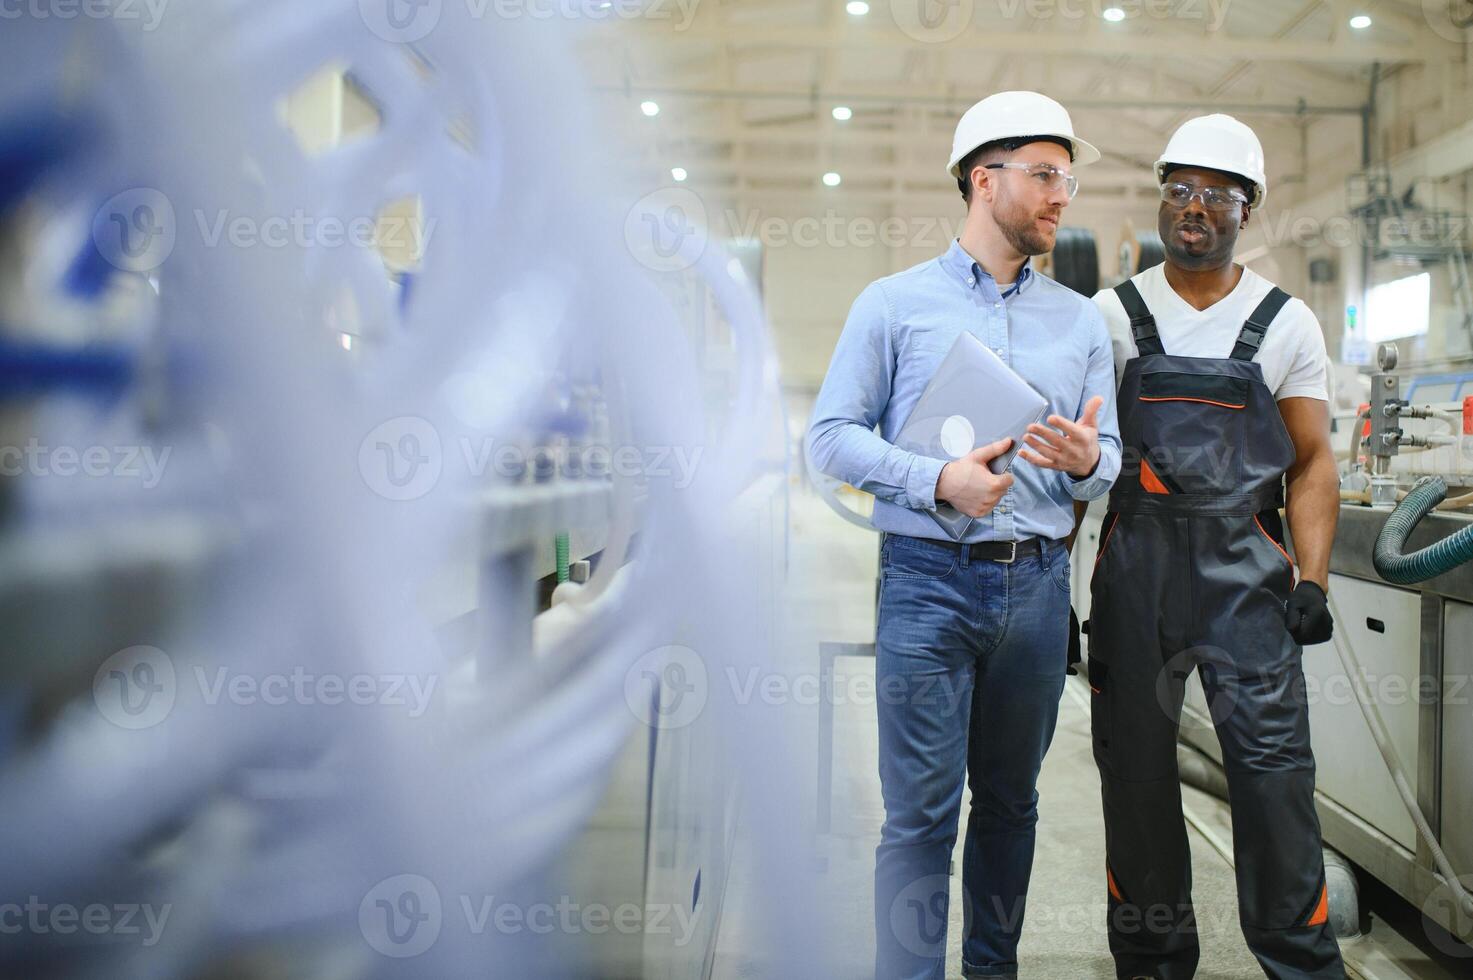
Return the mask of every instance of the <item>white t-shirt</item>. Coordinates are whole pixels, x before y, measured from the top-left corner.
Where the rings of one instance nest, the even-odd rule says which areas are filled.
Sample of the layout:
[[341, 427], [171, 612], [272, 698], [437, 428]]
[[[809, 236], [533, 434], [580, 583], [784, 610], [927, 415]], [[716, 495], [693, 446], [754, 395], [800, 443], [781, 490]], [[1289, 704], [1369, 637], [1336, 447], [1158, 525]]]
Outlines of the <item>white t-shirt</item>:
[[[1156, 320], [1157, 330], [1166, 354], [1182, 356], [1228, 358], [1247, 318], [1273, 287], [1272, 283], [1245, 267], [1235, 290], [1205, 310], [1198, 311], [1178, 295], [1165, 278], [1164, 266], [1158, 265], [1131, 278]], [[1274, 318], [1254, 359], [1260, 364], [1266, 384], [1276, 400], [1292, 397], [1305, 397], [1328, 401], [1330, 368], [1324, 336], [1313, 312], [1301, 301], [1292, 297]], [[1126, 361], [1138, 355], [1127, 315], [1114, 289], [1103, 289], [1093, 297], [1105, 319], [1111, 335], [1118, 383]]]

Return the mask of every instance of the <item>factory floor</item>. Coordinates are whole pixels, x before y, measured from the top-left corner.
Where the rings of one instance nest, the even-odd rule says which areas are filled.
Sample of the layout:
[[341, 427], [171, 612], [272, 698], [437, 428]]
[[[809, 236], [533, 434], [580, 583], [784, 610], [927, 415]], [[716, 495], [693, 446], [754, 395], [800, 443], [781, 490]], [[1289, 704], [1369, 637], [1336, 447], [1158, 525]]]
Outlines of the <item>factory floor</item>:
[[[1073, 677], [1063, 695], [1057, 732], [1041, 775], [1037, 848], [1026, 923], [1019, 956], [1021, 976], [1057, 980], [1115, 977], [1105, 937], [1104, 845], [1098, 776], [1091, 756], [1087, 688]], [[828, 920], [839, 934], [826, 937], [833, 978], [873, 977], [872, 874], [883, 814], [878, 775], [875, 708], [840, 704], [834, 714], [832, 832], [814, 837], [814, 864], [822, 869], [824, 900], [835, 905]], [[795, 489], [792, 500], [788, 655], [800, 669], [813, 670], [819, 641], [873, 642], [877, 536], [836, 517], [817, 496]], [[1263, 975], [1239, 934], [1231, 856], [1231, 824], [1227, 806], [1207, 794], [1183, 787], [1193, 853], [1194, 895], [1203, 952], [1198, 976], [1204, 980], [1251, 980]], [[741, 855], [745, 843], [739, 834], [721, 924], [713, 973], [715, 980], [786, 976], [748, 932], [761, 897], [743, 871], [753, 865]], [[1345, 945], [1349, 975], [1380, 980], [1453, 976], [1425, 961], [1406, 939], [1376, 920], [1370, 937]], [[954, 866], [946, 977], [960, 977], [962, 906], [960, 898], [961, 842], [967, 815], [964, 800]], [[873, 674], [873, 659], [840, 660], [838, 675]], [[800, 765], [816, 764], [817, 722], [815, 710]]]

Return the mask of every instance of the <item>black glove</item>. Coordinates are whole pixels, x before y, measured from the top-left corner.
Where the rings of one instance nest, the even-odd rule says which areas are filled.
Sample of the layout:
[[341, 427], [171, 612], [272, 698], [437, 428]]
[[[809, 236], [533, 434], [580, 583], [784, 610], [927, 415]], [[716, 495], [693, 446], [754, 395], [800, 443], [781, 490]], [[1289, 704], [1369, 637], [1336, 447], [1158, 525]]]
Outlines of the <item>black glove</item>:
[[1071, 606], [1070, 615], [1070, 626], [1068, 648], [1068, 656], [1066, 670], [1069, 675], [1077, 675], [1075, 665], [1081, 662], [1082, 654], [1080, 634], [1081, 630], [1080, 623], [1075, 612]]
[[1314, 582], [1303, 581], [1295, 588], [1286, 605], [1285, 622], [1288, 630], [1297, 643], [1304, 646], [1330, 641], [1333, 631], [1333, 620], [1328, 607], [1327, 596], [1323, 589]]

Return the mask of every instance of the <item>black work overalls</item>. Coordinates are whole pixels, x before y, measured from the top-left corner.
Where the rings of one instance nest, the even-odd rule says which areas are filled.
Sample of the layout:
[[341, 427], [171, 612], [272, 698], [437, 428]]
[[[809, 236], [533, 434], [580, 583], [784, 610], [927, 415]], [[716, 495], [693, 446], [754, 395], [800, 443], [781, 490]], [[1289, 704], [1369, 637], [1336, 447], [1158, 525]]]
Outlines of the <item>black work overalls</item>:
[[1294, 447], [1254, 355], [1288, 295], [1275, 287], [1251, 315], [1228, 358], [1176, 357], [1164, 352], [1153, 317], [1130, 281], [1115, 288], [1127, 312], [1139, 355], [1127, 362], [1118, 397], [1124, 464], [1110, 498], [1092, 581], [1089, 657], [1094, 753], [1101, 776], [1106, 829], [1109, 941], [1119, 977], [1190, 978], [1199, 958], [1176, 751], [1186, 677], [1198, 668], [1220, 742], [1231, 798], [1240, 926], [1265, 973], [1273, 978], [1344, 977], [1344, 970], [1328, 916], [1319, 824], [1314, 806], [1314, 768], [1299, 647], [1285, 628], [1284, 611], [1295, 577], [1278, 514], [1284, 475], [1295, 459]]

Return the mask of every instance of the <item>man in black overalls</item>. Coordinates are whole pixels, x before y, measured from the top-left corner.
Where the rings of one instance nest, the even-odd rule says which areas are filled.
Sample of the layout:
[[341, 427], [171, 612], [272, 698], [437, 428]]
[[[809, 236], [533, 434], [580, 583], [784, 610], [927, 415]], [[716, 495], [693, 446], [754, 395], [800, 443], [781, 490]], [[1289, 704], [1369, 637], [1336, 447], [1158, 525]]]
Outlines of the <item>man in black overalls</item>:
[[[1126, 463], [1111, 494], [1093, 578], [1089, 660], [1094, 751], [1101, 776], [1106, 828], [1109, 940], [1119, 978], [1178, 980], [1194, 976], [1199, 954], [1175, 752], [1186, 678], [1198, 668], [1221, 745], [1231, 796], [1240, 923], [1248, 944], [1269, 978], [1344, 977], [1328, 911], [1301, 656], [1302, 645], [1329, 640], [1328, 564], [1338, 509], [1338, 479], [1329, 437], [1323, 337], [1307, 307], [1231, 260], [1237, 236], [1265, 195], [1262, 149], [1252, 131], [1230, 116], [1190, 119], [1173, 137], [1156, 169], [1162, 185], [1159, 225], [1166, 261], [1096, 299], [1123, 332], [1127, 361], [1117, 396]], [[1299, 583], [1284, 544], [1280, 514], [1287, 476], [1287, 514], [1299, 563]]]

